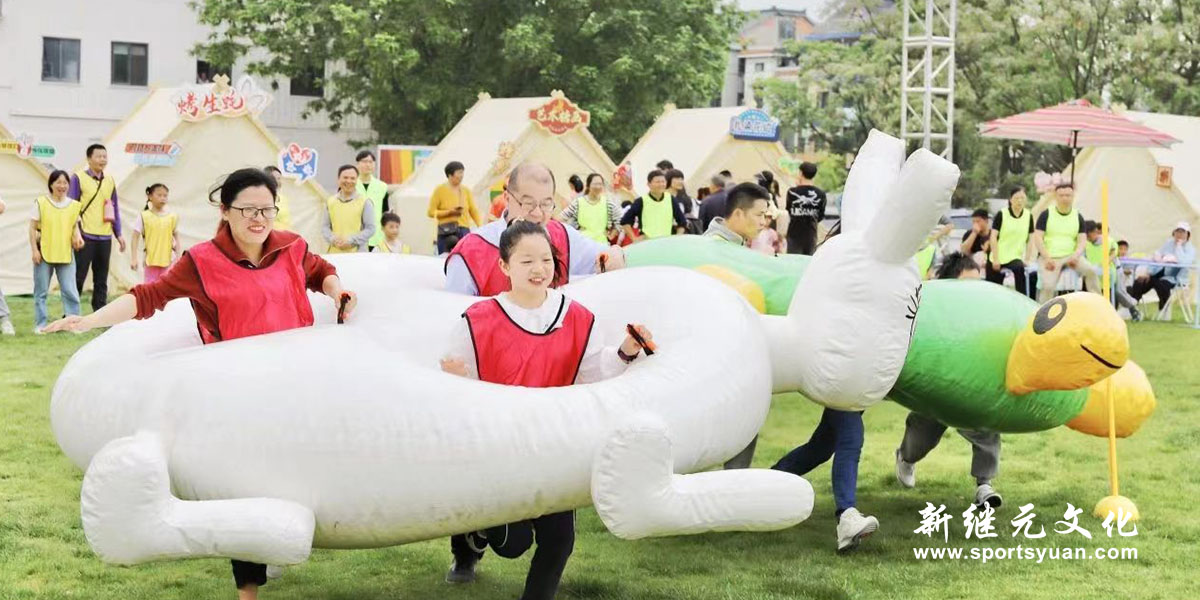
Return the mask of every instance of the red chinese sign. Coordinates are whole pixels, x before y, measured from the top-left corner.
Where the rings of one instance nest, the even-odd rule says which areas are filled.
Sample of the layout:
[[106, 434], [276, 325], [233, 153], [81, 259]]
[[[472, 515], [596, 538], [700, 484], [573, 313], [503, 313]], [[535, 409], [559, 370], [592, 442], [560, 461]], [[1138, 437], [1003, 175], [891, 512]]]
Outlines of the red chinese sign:
[[259, 88], [252, 78], [245, 76], [240, 79], [236, 87], [230, 86], [228, 76], [221, 75], [214, 78], [213, 84], [194, 86], [185, 86], [170, 98], [180, 118], [190, 121], [200, 121], [213, 116], [235, 117], [250, 113], [258, 113], [272, 101], [271, 96]]
[[171, 154], [176, 144], [174, 143], [139, 143], [131, 142], [126, 144], [125, 148], [125, 152], [131, 154], [158, 154], [160, 155]]
[[561, 91], [555, 90], [549, 102], [529, 112], [529, 118], [554, 135], [561, 135], [579, 126], [587, 127], [590, 119], [590, 113], [580, 108], [564, 96]]

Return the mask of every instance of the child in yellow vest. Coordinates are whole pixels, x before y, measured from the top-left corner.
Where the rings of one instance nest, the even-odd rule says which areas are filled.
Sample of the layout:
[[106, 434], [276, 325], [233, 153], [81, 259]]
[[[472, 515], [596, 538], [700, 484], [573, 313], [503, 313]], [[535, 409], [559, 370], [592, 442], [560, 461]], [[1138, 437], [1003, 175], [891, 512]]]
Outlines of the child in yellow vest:
[[338, 192], [326, 201], [326, 210], [323, 214], [322, 233], [325, 240], [329, 243], [328, 253], [368, 252], [368, 241], [374, 233], [376, 226], [372, 218], [373, 206], [372, 201], [357, 192], [358, 170], [354, 165], [342, 165], [338, 170]]
[[292, 231], [291, 219], [290, 204], [287, 198], [282, 194], [283, 184], [283, 178], [280, 169], [271, 164], [263, 169], [274, 177], [277, 188], [276, 205], [278, 209], [277, 215], [273, 222], [273, 229], [279, 231]]
[[399, 239], [401, 219], [397, 214], [389, 211], [382, 214], [381, 225], [383, 232], [383, 237], [381, 241], [375, 248], [376, 251], [381, 253], [408, 254], [412, 253], [410, 247]]
[[139, 238], [145, 238], [145, 283], [150, 283], [160, 278], [173, 262], [176, 255], [180, 249], [177, 226], [179, 216], [166, 211], [169, 190], [165, 184], [156, 183], [146, 188], [147, 200], [145, 207], [134, 227], [134, 232], [132, 238], [131, 269], [136, 272], [139, 268]]
[[35, 334], [40, 335], [44, 327], [48, 324], [47, 299], [52, 275], [58, 279], [63, 310], [66, 315], [80, 315], [80, 304], [75, 271], [74, 251], [83, 246], [83, 238], [77, 226], [80, 217], [81, 203], [67, 196], [71, 178], [64, 170], [54, 170], [48, 180], [49, 195], [39, 197], [34, 204], [29, 231], [29, 237], [34, 268]]

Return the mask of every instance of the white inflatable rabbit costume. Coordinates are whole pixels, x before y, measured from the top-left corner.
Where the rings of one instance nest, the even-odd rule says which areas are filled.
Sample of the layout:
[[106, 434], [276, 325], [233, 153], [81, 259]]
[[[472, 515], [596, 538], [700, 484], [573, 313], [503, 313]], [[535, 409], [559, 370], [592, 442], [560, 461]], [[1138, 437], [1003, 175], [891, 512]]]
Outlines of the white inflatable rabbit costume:
[[[739, 295], [709, 277], [677, 267], [627, 269], [572, 283], [563, 290], [596, 313], [595, 331], [615, 343], [628, 321], [648, 324], [662, 352], [639, 360], [619, 377], [591, 384], [538, 389], [495, 385], [445, 374], [437, 368], [443, 341], [465, 308], [477, 299], [441, 292], [440, 263], [434, 258], [349, 255], [335, 259], [345, 286], [359, 292], [359, 309], [347, 325], [333, 325], [333, 308], [325, 297], [312, 296], [317, 326], [201, 346], [189, 306], [178, 300], [152, 319], [117, 326], [80, 349], [61, 374], [52, 393], [52, 425], [62, 450], [85, 471], [81, 503], [85, 536], [102, 560], [123, 564], [174, 558], [219, 556], [272, 564], [293, 564], [306, 559], [312, 547], [361, 548], [409, 543], [594, 504], [609, 530], [624, 538], [731, 530], [769, 530], [787, 527], [806, 519], [813, 507], [813, 489], [804, 479], [780, 472], [756, 469], [695, 473], [731, 458], [751, 440], [767, 417], [772, 386], [795, 385], [824, 402], [864, 407], [903, 361], [909, 323], [904, 314], [918, 281], [902, 254], [944, 209], [952, 166], [924, 153], [913, 157], [897, 181], [902, 152], [897, 144], [873, 134], [850, 177], [853, 199], [891, 199], [885, 220], [865, 218], [875, 207], [863, 200], [861, 217], [847, 217], [848, 232], [817, 254], [806, 294], [840, 294], [817, 302], [817, 310], [849, 310], [827, 323], [797, 311], [766, 328]], [[847, 353], [817, 369], [804, 365], [816, 353]], [[820, 336], [862, 336], [828, 347]]]

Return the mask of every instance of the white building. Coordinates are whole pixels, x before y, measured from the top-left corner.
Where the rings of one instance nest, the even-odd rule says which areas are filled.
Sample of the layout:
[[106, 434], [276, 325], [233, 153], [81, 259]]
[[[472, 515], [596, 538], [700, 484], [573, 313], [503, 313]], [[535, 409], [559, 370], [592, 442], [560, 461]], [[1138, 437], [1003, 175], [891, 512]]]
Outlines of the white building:
[[725, 81], [720, 100], [720, 106], [755, 106], [753, 83], [760, 79], [776, 77], [795, 77], [795, 56], [785, 50], [785, 43], [800, 40], [814, 31], [815, 25], [804, 10], [787, 10], [773, 7], [753, 13], [742, 29], [730, 52]]
[[[16, 135], [31, 134], [36, 144], [54, 146], [57, 154], [46, 162], [68, 170], [83, 163], [86, 145], [101, 141], [148, 93], [152, 85], [172, 86], [206, 80], [216, 73], [190, 53], [195, 45], [207, 39], [207, 29], [199, 24], [188, 0], [0, 0], [0, 101], [0, 121]], [[321, 93], [303, 80], [280, 79], [273, 101], [259, 117], [283, 143], [296, 142], [320, 152], [318, 180], [333, 190], [337, 165], [353, 161], [353, 151], [347, 140], [370, 137], [369, 123], [365, 117], [349, 118], [338, 133], [331, 132], [323, 114], [304, 119], [300, 117], [311, 96]], [[236, 64], [231, 75], [235, 79], [244, 72]], [[272, 81], [260, 81], [268, 90]]]

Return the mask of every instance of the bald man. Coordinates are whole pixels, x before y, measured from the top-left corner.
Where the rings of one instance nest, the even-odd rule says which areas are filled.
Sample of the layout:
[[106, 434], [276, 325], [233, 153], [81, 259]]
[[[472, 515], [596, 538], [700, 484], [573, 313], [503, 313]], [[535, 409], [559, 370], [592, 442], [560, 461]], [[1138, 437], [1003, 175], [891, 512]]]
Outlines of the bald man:
[[453, 292], [476, 296], [493, 296], [510, 289], [510, 283], [499, 267], [499, 238], [511, 222], [519, 219], [534, 222], [546, 228], [555, 249], [565, 267], [554, 283], [555, 287], [565, 285], [572, 276], [595, 274], [600, 271], [600, 256], [607, 255], [606, 271], [624, 267], [624, 253], [618, 246], [607, 246], [585, 236], [573, 228], [551, 219], [555, 206], [555, 180], [549, 169], [543, 165], [534, 163], [521, 163], [510, 173], [506, 191], [507, 208], [501, 219], [480, 227], [463, 238], [450, 253], [445, 263], [446, 289]]

